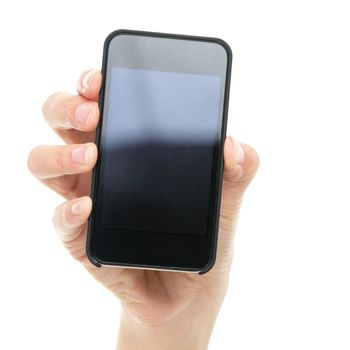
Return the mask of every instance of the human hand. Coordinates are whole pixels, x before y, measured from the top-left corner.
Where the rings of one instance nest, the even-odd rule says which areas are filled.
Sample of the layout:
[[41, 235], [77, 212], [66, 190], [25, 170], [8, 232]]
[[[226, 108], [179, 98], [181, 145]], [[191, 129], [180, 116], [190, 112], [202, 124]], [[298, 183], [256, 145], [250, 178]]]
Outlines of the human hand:
[[53, 218], [55, 228], [63, 244], [71, 255], [77, 260], [101, 283], [119, 298], [122, 306], [122, 312], [118, 345], [118, 349], [183, 349], [206, 349], [215, 320], [228, 286], [229, 272], [233, 255], [233, 240], [242, 198], [245, 190], [257, 171], [259, 160], [255, 151], [248, 145], [240, 144], [231, 137], [227, 137], [224, 150], [224, 159], [225, 163], [222, 194], [216, 264], [210, 271], [203, 275], [188, 273], [109, 267], [98, 268], [91, 264], [85, 253], [87, 220], [92, 208], [92, 202], [89, 196], [91, 183], [91, 171], [97, 160], [97, 149], [94, 143], [96, 127], [99, 119], [98, 96], [101, 85], [101, 73], [96, 70], [84, 72], [78, 82], [78, 96], [61, 92], [51, 95], [44, 104], [43, 113], [48, 123], [67, 144], [63, 146], [39, 146], [31, 151], [28, 158], [28, 166], [31, 172], [44, 184], [64, 197], [67, 201], [56, 208]]

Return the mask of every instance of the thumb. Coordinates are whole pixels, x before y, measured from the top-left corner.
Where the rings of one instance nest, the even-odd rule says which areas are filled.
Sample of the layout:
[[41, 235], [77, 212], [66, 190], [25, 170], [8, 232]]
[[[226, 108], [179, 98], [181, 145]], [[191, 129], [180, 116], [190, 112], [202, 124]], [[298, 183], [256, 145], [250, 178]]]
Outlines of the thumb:
[[237, 141], [230, 136], [227, 136], [224, 147], [224, 169], [221, 202], [219, 230], [217, 253], [217, 260], [216, 265], [227, 270], [230, 266], [233, 253], [233, 239], [243, 195], [246, 189], [256, 173], [259, 165], [259, 158], [256, 151], [252, 147]]
[[246, 189], [256, 173], [259, 165], [259, 158], [256, 151], [250, 146], [239, 142], [230, 136], [226, 138], [224, 149], [224, 165], [223, 186], [222, 195], [224, 200], [222, 203], [222, 210], [224, 211], [232, 209], [232, 205], [241, 199]]

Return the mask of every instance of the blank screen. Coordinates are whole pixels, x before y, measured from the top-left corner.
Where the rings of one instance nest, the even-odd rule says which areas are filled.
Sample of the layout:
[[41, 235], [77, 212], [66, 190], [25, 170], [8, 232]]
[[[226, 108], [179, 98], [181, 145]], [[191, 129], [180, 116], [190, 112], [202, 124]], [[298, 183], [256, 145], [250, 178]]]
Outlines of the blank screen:
[[99, 189], [100, 215], [100, 226], [104, 228], [179, 234], [205, 235], [207, 231], [211, 189], [214, 146], [218, 143], [221, 76], [205, 75], [149, 70], [112, 67], [110, 72], [109, 89], [106, 95], [100, 155], [101, 176]]

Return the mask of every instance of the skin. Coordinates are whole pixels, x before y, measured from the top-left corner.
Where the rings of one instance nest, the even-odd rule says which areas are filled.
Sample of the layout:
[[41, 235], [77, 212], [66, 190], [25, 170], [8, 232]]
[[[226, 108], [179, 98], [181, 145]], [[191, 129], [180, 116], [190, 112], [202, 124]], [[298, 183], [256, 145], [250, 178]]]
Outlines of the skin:
[[95, 69], [83, 72], [78, 81], [77, 95], [60, 92], [52, 94], [43, 105], [43, 113], [47, 122], [66, 144], [58, 146], [38, 146], [31, 151], [28, 158], [28, 166], [33, 175], [44, 184], [64, 197], [66, 201], [57, 207], [53, 216], [54, 226], [63, 244], [70, 254], [88, 270], [93, 277], [120, 299], [122, 309], [117, 349], [153, 349], [183, 349], [207, 349], [213, 327], [228, 286], [230, 268], [233, 256], [234, 233], [244, 192], [258, 169], [259, 159], [255, 149], [245, 144], [241, 144], [230, 136], [226, 138], [224, 152], [224, 171], [217, 257], [215, 265], [206, 275], [188, 273], [106, 267], [98, 268], [91, 264], [85, 253], [87, 220], [92, 208], [92, 202], [89, 196], [91, 181], [91, 171], [95, 164], [98, 154], [94, 143], [95, 131], [99, 118], [99, 111], [97, 102], [101, 84], [101, 73]]

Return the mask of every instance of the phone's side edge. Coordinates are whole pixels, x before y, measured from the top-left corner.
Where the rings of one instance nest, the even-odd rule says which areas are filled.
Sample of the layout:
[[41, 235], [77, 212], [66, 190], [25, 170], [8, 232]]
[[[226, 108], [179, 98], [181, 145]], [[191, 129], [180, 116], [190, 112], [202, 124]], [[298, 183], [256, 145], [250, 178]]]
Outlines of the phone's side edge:
[[[102, 264], [97, 257], [93, 253], [92, 241], [95, 212], [95, 208], [94, 204], [97, 191], [98, 178], [100, 162], [98, 158], [95, 166], [92, 171], [92, 177], [90, 194], [93, 204], [92, 211], [88, 220], [87, 234], [86, 247], [86, 252], [87, 256], [91, 263], [98, 267], [102, 267]], [[103, 118], [104, 103], [105, 87], [107, 70], [108, 52], [110, 43], [116, 33], [112, 31], [107, 37], [104, 42], [102, 62], [101, 72], [102, 76], [102, 83], [99, 95], [99, 99], [98, 106], [99, 104], [100, 117], [99, 122], [96, 129], [96, 136], [95, 141], [98, 151], [100, 147], [101, 134]]]
[[221, 132], [221, 136], [219, 148], [219, 162], [218, 166], [219, 170], [217, 178], [217, 186], [218, 190], [216, 200], [215, 219], [214, 238], [212, 242], [211, 252], [212, 254], [210, 259], [207, 265], [202, 268], [198, 273], [202, 275], [208, 272], [212, 269], [215, 264], [217, 252], [217, 248], [220, 212], [221, 201], [222, 185], [223, 174], [224, 168], [224, 145], [226, 136], [227, 128], [228, 115], [230, 92], [231, 75], [232, 67], [232, 51], [230, 47], [224, 40], [217, 38], [210, 38], [214, 41], [220, 45], [224, 48], [227, 55], [227, 62], [225, 82], [225, 90], [223, 106], [222, 125]]

